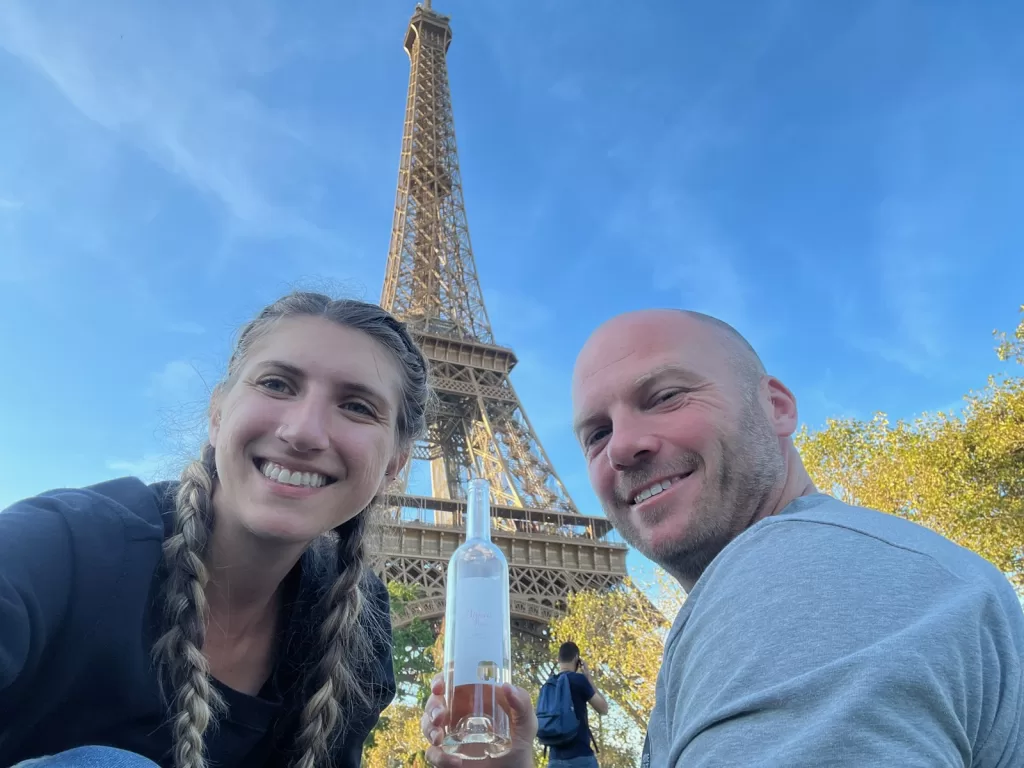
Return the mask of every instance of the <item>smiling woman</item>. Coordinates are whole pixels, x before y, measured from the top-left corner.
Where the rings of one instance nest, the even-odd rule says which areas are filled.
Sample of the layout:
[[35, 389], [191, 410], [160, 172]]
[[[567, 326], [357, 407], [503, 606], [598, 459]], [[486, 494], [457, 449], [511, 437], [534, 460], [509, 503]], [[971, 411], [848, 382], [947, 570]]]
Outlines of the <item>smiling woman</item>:
[[178, 481], [147, 485], [130, 477], [83, 489], [50, 491], [0, 512], [0, 766], [23, 763], [41, 768], [102, 765], [202, 768], [206, 766], [359, 766], [363, 741], [394, 695], [388, 593], [367, 566], [374, 504], [406, 462], [413, 443], [424, 431], [428, 394], [426, 362], [402, 324], [375, 305], [296, 292], [267, 307], [242, 330], [222, 382], [214, 389], [209, 412], [209, 440]]

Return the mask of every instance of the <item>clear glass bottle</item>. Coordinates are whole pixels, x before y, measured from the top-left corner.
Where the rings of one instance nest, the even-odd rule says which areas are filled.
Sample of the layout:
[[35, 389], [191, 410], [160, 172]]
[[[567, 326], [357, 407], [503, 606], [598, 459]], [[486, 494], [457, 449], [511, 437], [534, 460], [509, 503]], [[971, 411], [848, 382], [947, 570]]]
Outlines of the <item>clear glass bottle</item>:
[[509, 576], [507, 561], [500, 548], [491, 541], [489, 483], [484, 479], [474, 479], [469, 482], [466, 524], [466, 541], [453, 553], [448, 566], [444, 648], [445, 694], [448, 713], [442, 750], [466, 759], [481, 759], [504, 755], [510, 748], [511, 734], [508, 704], [500, 686], [511, 681], [511, 662]]

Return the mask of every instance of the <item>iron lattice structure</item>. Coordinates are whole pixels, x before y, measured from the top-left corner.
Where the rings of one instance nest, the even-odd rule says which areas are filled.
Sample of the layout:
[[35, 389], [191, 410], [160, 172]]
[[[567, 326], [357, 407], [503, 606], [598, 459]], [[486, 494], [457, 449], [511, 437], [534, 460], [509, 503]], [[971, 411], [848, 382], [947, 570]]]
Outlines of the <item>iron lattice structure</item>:
[[432, 384], [440, 399], [426, 439], [416, 446], [412, 461], [429, 464], [431, 495], [409, 494], [409, 469], [396, 483], [378, 569], [385, 578], [416, 586], [421, 596], [395, 621], [398, 626], [416, 616], [432, 621], [443, 615], [447, 561], [463, 538], [466, 482], [473, 476], [488, 478], [492, 491], [493, 537], [509, 560], [513, 621], [521, 634], [543, 635], [544, 625], [564, 611], [568, 594], [582, 589], [611, 587], [624, 579], [626, 547], [614, 538], [608, 520], [580, 514], [537, 438], [508, 376], [518, 361], [512, 350], [496, 344], [484, 303], [475, 266], [461, 184], [446, 60], [452, 34], [448, 17], [434, 11], [429, 0], [415, 8], [403, 45], [410, 58], [410, 73], [393, 224], [381, 305], [407, 323], [430, 362]]

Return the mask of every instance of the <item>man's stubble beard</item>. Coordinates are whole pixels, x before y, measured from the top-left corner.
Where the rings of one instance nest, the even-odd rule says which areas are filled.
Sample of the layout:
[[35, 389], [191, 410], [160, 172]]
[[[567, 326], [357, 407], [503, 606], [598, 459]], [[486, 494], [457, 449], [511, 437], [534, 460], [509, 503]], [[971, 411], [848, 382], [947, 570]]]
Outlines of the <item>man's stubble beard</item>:
[[778, 441], [766, 417], [755, 401], [746, 403], [735, 434], [718, 438], [719, 454], [718, 466], [713, 478], [706, 474], [705, 481], [708, 485], [698, 497], [691, 525], [692, 531], [681, 541], [669, 541], [662, 547], [651, 547], [642, 538], [627, 514], [615, 518], [616, 526], [623, 538], [647, 558], [659, 564], [669, 573], [681, 581], [695, 583], [726, 545], [753, 523], [769, 500], [774, 489], [784, 481], [785, 465]]

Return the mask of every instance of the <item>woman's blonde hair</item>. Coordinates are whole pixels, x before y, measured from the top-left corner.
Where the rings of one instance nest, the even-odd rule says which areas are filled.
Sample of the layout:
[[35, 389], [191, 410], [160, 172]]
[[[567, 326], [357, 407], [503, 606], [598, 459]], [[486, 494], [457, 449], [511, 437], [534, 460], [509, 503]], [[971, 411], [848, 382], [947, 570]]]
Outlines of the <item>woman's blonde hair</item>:
[[[203, 558], [214, 522], [211, 501], [216, 473], [214, 447], [206, 442], [198, 457], [184, 469], [175, 496], [173, 533], [164, 541], [164, 563], [167, 573], [164, 597], [165, 630], [152, 649], [161, 679], [171, 683], [173, 754], [175, 768], [206, 768], [204, 734], [225, 705], [211, 681], [208, 662], [203, 653], [207, 613], [204, 589], [209, 577]], [[332, 740], [343, 737], [357, 706], [372, 706], [365, 681], [356, 680], [355, 671], [372, 663], [373, 621], [366, 621], [370, 546], [373, 504], [335, 530], [338, 575], [321, 600], [318, 662], [307, 665], [305, 689], [313, 691], [304, 705], [295, 746], [297, 757], [293, 768], [317, 768], [330, 764], [329, 751]], [[399, 446], [408, 447], [426, 432], [426, 411], [430, 396], [426, 361], [403, 324], [377, 305], [347, 299], [335, 300], [320, 293], [294, 292], [268, 306], [241, 330], [219, 391], [231, 388], [254, 342], [268, 333], [280, 319], [299, 316], [324, 317], [343, 326], [363, 331], [391, 351], [403, 373], [402, 397], [396, 427]]]

